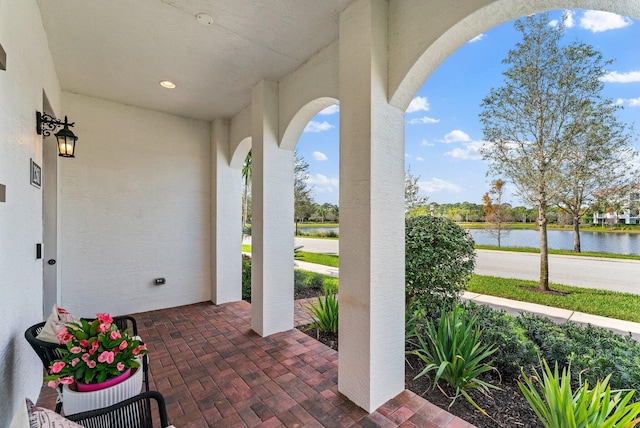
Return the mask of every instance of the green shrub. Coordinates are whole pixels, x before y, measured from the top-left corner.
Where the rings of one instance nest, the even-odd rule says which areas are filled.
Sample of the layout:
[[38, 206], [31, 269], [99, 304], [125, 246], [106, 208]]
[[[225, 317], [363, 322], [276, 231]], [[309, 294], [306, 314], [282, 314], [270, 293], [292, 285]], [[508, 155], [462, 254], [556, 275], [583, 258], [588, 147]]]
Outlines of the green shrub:
[[307, 280], [308, 272], [298, 269], [294, 269], [294, 293], [298, 293], [304, 290], [307, 286]]
[[251, 257], [246, 255], [242, 255], [242, 299], [251, 302]]
[[[561, 367], [572, 366], [574, 373], [581, 373], [582, 378], [593, 384], [611, 374], [610, 384], [613, 389], [640, 389], [640, 344], [630, 336], [623, 336], [606, 329], [592, 326], [583, 326], [573, 323], [556, 324], [547, 318], [529, 314], [524, 314], [518, 318], [518, 322], [524, 329], [526, 335], [537, 345], [541, 356], [553, 364], [558, 363]], [[574, 383], [578, 379], [574, 377]]]
[[457, 300], [461, 291], [465, 289], [475, 267], [475, 258], [474, 241], [468, 233], [454, 222], [445, 218], [428, 216], [406, 218], [405, 223], [405, 259], [406, 299], [407, 305], [417, 305], [428, 309], [436, 307], [441, 309], [445, 300]]
[[330, 293], [325, 293], [324, 297], [320, 296], [317, 304], [312, 302], [307, 306], [307, 310], [312, 317], [312, 322], [308, 327], [308, 329], [316, 328], [321, 332], [337, 333], [338, 329], [338, 304], [337, 295]]
[[324, 293], [330, 293], [334, 294], [338, 293], [338, 278], [328, 278], [324, 280], [323, 289]]
[[527, 377], [523, 372], [524, 382], [518, 382], [519, 388], [545, 428], [590, 427], [596, 428], [633, 427], [640, 421], [640, 402], [629, 404], [635, 391], [629, 391], [623, 398], [621, 391], [612, 396], [608, 376], [596, 383], [593, 389], [589, 389], [589, 384], [580, 382], [580, 385], [574, 393], [571, 386], [572, 378], [569, 367], [563, 369], [561, 376], [556, 363], [553, 373], [544, 359], [542, 378], [537, 373], [532, 377]]
[[476, 325], [476, 317], [468, 315], [463, 306], [456, 305], [450, 313], [443, 311], [437, 326], [430, 319], [421, 324], [420, 319], [409, 321], [410, 328], [416, 329], [407, 333], [407, 338], [414, 349], [406, 352], [420, 358], [427, 366], [415, 377], [416, 379], [435, 370], [433, 381], [434, 388], [441, 379], [455, 390], [450, 406], [454, 404], [455, 400], [462, 395], [475, 407], [486, 415], [485, 411], [478, 406], [467, 392], [467, 390], [476, 389], [486, 394], [490, 388], [498, 388], [478, 378], [480, 375], [494, 369], [488, 359], [497, 349], [494, 347], [480, 342], [481, 331]]
[[307, 281], [306, 279], [307, 286], [313, 289], [322, 290], [323, 290], [324, 283], [324, 279], [322, 275], [315, 273], [309, 273], [307, 276]]
[[467, 311], [477, 317], [477, 325], [482, 331], [483, 342], [496, 346], [497, 350], [493, 357], [493, 366], [499, 371], [503, 378], [517, 378], [523, 369], [531, 367], [538, 362], [538, 348], [525, 334], [524, 328], [518, 324], [517, 319], [503, 311], [496, 311], [487, 306], [482, 306], [471, 303], [467, 305]]

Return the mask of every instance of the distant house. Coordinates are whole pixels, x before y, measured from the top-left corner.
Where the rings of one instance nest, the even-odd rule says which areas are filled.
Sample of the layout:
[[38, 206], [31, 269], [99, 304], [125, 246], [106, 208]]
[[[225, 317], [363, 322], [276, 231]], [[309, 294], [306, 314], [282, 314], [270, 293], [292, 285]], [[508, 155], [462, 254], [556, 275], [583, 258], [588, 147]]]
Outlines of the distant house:
[[636, 185], [627, 194], [612, 198], [615, 202], [615, 204], [611, 204], [618, 207], [618, 209], [611, 207], [602, 213], [598, 212], [594, 212], [593, 219], [593, 224], [640, 224], [640, 185]]

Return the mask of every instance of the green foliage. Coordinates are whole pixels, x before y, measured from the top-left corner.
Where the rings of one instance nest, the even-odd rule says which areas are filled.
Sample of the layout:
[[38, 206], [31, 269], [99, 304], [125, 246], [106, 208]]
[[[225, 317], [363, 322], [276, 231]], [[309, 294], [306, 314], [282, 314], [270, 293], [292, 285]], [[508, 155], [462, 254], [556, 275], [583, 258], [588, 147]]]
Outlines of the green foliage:
[[321, 275], [317, 273], [310, 273], [307, 277], [306, 281], [308, 286], [309, 287], [314, 289], [323, 290], [324, 286], [324, 277]]
[[242, 257], [242, 299], [251, 302], [251, 257], [244, 255]]
[[298, 269], [294, 269], [294, 293], [298, 293], [304, 290], [307, 286], [307, 277], [309, 274], [309, 272]]
[[442, 307], [444, 301], [457, 299], [461, 291], [465, 289], [475, 267], [475, 253], [473, 239], [465, 230], [452, 221], [444, 218], [429, 216], [405, 218], [405, 259], [406, 301], [408, 305], [431, 306]]
[[338, 293], [338, 278], [325, 278], [324, 280], [323, 289], [325, 293], [330, 293], [334, 294]]
[[640, 402], [629, 404], [635, 391], [630, 391], [623, 397], [621, 391], [612, 395], [608, 376], [596, 383], [593, 389], [589, 389], [589, 384], [580, 382], [580, 387], [574, 392], [571, 385], [572, 381], [571, 373], [569, 368], [564, 368], [560, 376], [557, 363], [552, 373], [545, 359], [543, 362], [543, 373], [541, 378], [537, 371], [533, 377], [524, 376], [524, 382], [518, 383], [523, 394], [545, 428], [583, 428], [591, 427], [595, 428], [634, 427], [640, 420]]
[[556, 324], [547, 318], [529, 314], [524, 314], [517, 319], [519, 325], [523, 327], [526, 335], [536, 344], [542, 357], [553, 363], [558, 363], [561, 367], [571, 365], [575, 371], [581, 373], [582, 378], [592, 383], [604, 378], [611, 373], [611, 378], [609, 382], [613, 388], [622, 389], [640, 389], [640, 344], [630, 336], [622, 336], [604, 328], [589, 326], [584, 327], [574, 323]]
[[448, 312], [443, 311], [437, 326], [430, 320], [423, 322], [417, 319], [410, 320], [408, 324], [411, 329], [407, 334], [407, 338], [412, 349], [406, 352], [420, 358], [427, 366], [415, 377], [418, 378], [431, 372], [435, 372], [433, 383], [434, 388], [441, 379], [455, 390], [451, 406], [461, 394], [475, 407], [486, 415], [486, 412], [475, 403], [467, 391], [474, 389], [487, 393], [489, 389], [496, 387], [480, 379], [480, 375], [493, 369], [489, 357], [496, 351], [495, 347], [480, 342], [481, 331], [476, 325], [476, 317], [468, 315], [463, 306], [455, 305], [452, 311]]
[[477, 317], [478, 327], [482, 329], [483, 341], [496, 347], [497, 351], [493, 356], [493, 365], [505, 378], [516, 378], [525, 367], [530, 367], [538, 362], [538, 348], [525, 334], [524, 328], [518, 324], [517, 318], [509, 315], [504, 311], [496, 311], [487, 306], [470, 303], [467, 306], [467, 311]]
[[307, 310], [312, 317], [313, 321], [308, 327], [309, 329], [316, 328], [321, 332], [337, 333], [338, 329], [338, 303], [337, 296], [334, 294], [325, 292], [324, 297], [320, 296], [317, 304], [312, 302], [307, 306]]

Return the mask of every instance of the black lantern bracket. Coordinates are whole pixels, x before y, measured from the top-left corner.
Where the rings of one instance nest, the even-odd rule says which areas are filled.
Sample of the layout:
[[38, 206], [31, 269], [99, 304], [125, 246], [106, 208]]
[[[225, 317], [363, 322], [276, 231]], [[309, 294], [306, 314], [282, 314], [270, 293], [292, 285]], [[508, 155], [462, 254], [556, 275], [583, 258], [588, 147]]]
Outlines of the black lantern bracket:
[[65, 126], [69, 127], [73, 127], [75, 124], [75, 122], [69, 123], [66, 115], [64, 122], [50, 115], [36, 111], [37, 127], [37, 134], [47, 137], [59, 127]]
[[69, 123], [66, 115], [64, 119], [64, 122], [50, 115], [36, 111], [36, 118], [37, 124], [36, 126], [37, 134], [46, 137], [51, 135], [58, 127], [64, 127], [55, 134], [58, 141], [59, 156], [64, 157], [75, 157], [74, 155], [77, 138], [73, 132], [68, 128], [74, 126], [75, 122]]

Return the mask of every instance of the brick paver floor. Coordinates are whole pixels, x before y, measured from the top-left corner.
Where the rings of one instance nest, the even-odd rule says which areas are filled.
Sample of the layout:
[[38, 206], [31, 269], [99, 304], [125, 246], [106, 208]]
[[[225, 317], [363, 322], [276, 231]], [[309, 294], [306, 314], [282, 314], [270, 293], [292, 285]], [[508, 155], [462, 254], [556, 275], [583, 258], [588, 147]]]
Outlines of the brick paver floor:
[[[338, 392], [337, 381], [338, 353], [296, 329], [262, 338], [250, 329], [250, 304], [245, 301], [219, 305], [203, 303], [135, 314], [140, 334], [149, 348], [151, 389], [160, 391], [166, 399], [169, 421], [177, 427], [381, 427], [472, 428], [473, 426], [426, 401], [421, 397], [406, 390], [380, 407], [375, 413], [368, 414]], [[55, 396], [51, 388], [44, 387], [38, 403], [46, 407], [53, 408]]]

